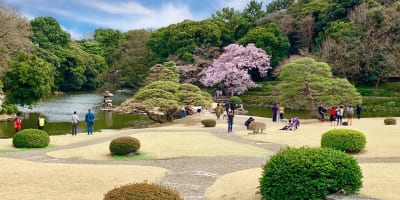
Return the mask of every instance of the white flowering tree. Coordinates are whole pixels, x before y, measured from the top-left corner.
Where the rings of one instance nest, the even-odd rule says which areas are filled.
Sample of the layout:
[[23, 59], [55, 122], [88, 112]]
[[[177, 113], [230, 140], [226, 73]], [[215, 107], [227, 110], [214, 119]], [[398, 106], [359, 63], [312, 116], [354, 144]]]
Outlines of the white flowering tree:
[[271, 57], [262, 49], [257, 47], [253, 44], [249, 44], [245, 47], [241, 45], [235, 44], [231, 44], [224, 48], [224, 52], [218, 59], [214, 60], [213, 64], [208, 68], [200, 80], [203, 85], [211, 87], [220, 83], [223, 83], [228, 90], [237, 92], [242, 93], [246, 91], [250, 88], [253, 88], [258, 86], [252, 79], [249, 71], [253, 69], [258, 71], [261, 77], [265, 77], [269, 69], [271, 69], [270, 65], [270, 61]]

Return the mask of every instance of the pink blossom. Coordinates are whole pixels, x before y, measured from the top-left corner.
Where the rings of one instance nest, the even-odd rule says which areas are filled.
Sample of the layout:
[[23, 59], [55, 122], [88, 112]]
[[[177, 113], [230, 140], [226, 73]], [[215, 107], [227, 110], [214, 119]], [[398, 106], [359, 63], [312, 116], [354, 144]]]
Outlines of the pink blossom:
[[271, 69], [270, 64], [270, 56], [262, 49], [257, 47], [253, 44], [248, 44], [245, 48], [241, 45], [235, 44], [231, 44], [224, 48], [224, 52], [219, 58], [214, 60], [212, 65], [207, 69], [200, 81], [203, 85], [211, 87], [219, 83], [224, 83], [225, 87], [233, 91], [236, 91], [240, 93], [247, 91], [249, 88], [253, 88], [258, 86], [251, 78], [250, 74], [247, 72], [251, 69], [258, 69], [262, 77], [266, 76], [269, 69]]

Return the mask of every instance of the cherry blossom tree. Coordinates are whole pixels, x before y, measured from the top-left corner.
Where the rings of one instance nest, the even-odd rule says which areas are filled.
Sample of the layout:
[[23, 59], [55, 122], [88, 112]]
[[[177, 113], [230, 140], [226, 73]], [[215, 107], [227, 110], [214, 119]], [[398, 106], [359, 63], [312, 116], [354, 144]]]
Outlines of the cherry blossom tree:
[[250, 70], [258, 70], [261, 77], [265, 77], [269, 69], [271, 69], [270, 65], [270, 61], [271, 57], [261, 48], [257, 48], [254, 44], [250, 43], [245, 47], [241, 45], [235, 44], [231, 44], [224, 48], [224, 52], [219, 58], [214, 60], [212, 65], [206, 70], [200, 81], [203, 85], [211, 87], [222, 82], [229, 91], [235, 91], [240, 94], [246, 91], [250, 88], [253, 88], [258, 86], [252, 79], [249, 73]]

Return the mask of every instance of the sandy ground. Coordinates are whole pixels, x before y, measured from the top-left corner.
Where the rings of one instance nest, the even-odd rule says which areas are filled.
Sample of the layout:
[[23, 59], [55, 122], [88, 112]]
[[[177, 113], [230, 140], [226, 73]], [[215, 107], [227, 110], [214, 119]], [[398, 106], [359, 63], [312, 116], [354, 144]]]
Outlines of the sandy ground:
[[76, 164], [41, 163], [3, 158], [0, 158], [0, 183], [1, 187], [0, 192], [0, 199], [7, 200], [27, 199], [38, 200], [55, 200], [53, 199], [66, 200], [76, 199], [83, 200], [95, 200], [102, 199], [105, 193], [114, 188], [128, 183], [148, 181], [149, 182], [158, 182], [167, 172], [167, 170], [156, 167], [128, 166], [122, 165], [98, 165]]
[[[140, 140], [141, 142], [141, 147], [139, 152], [153, 159], [163, 159], [199, 156], [227, 156], [231, 155], [244, 156], [250, 156], [261, 157], [273, 153], [261, 148], [237, 143], [220, 139], [207, 132], [188, 132], [149, 132], [130, 135]], [[48, 155], [56, 158], [96, 160], [108, 160], [112, 159], [109, 152], [109, 142], [66, 150], [49, 152]]]
[[[4, 158], [0, 158], [1, 166], [0, 183], [2, 187], [0, 194], [3, 199], [22, 199], [29, 194], [34, 199], [53, 199], [54, 195], [58, 197], [68, 199], [101, 199], [103, 194], [114, 187], [129, 182], [146, 180], [157, 181], [166, 173], [165, 169], [141, 166], [58, 164], [38, 163]], [[256, 121], [261, 121], [267, 124], [266, 134], [260, 135], [248, 135], [248, 131], [236, 131], [243, 123], [245, 116], [238, 116], [234, 125], [234, 134], [245, 138], [262, 142], [270, 142], [293, 146], [304, 146], [319, 147], [321, 136], [324, 132], [333, 128], [348, 128], [362, 131], [367, 137], [366, 151], [354, 156], [364, 158], [387, 157], [399, 157], [400, 153], [399, 143], [400, 139], [399, 125], [387, 126], [383, 125], [383, 118], [367, 118], [359, 120], [354, 120], [352, 126], [342, 127], [330, 126], [330, 122], [319, 122], [315, 120], [303, 120], [300, 128], [296, 131], [280, 131], [279, 128], [283, 127], [285, 123], [272, 124], [271, 119], [260, 118], [256, 117]], [[141, 152], [152, 158], [171, 158], [191, 156], [208, 156], [229, 155], [256, 156], [270, 154], [267, 150], [247, 145], [227, 141], [214, 136], [207, 131], [212, 129], [202, 128], [197, 122], [192, 124], [176, 124], [164, 127], [146, 129], [146, 131], [134, 130], [139, 134], [132, 134], [142, 142]], [[367, 196], [390, 200], [395, 199], [400, 199], [400, 162], [391, 163], [360, 163], [364, 175], [363, 182], [364, 186], [360, 193]], [[255, 194], [262, 168], [256, 168], [236, 172], [221, 176], [206, 192], [207, 199], [215, 199], [259, 200], [260, 196]], [[94, 159], [109, 160], [108, 142], [78, 148], [49, 152], [48, 155], [59, 158], [80, 159]], [[76, 138], [69, 135], [51, 137], [51, 144], [61, 146], [113, 135], [119, 132], [128, 130], [105, 130], [101, 133], [95, 133], [92, 137], [80, 133]], [[0, 139], [0, 151], [13, 151], [11, 139]], [[226, 121], [219, 120], [216, 127], [226, 127]], [[204, 114], [203, 118], [210, 117]], [[396, 118], [399, 123], [400, 118]]]
[[[244, 170], [222, 176], [207, 190], [205, 195], [207, 199], [214, 200], [240, 200], [244, 199], [249, 200], [261, 200], [261, 196], [257, 194], [259, 183], [259, 177], [261, 177], [262, 172], [262, 168], [256, 168], [252, 169]], [[361, 196], [374, 197], [381, 199], [390, 200], [400, 199], [400, 182], [399, 178], [400, 170], [400, 163], [381, 164], [377, 163], [371, 164], [360, 164], [363, 174], [363, 187], [360, 192]]]
[[[259, 135], [248, 134], [248, 131], [239, 131], [234, 133], [245, 138], [259, 141], [277, 143], [297, 147], [303, 146], [316, 147], [320, 147], [321, 135], [329, 130], [337, 128], [342, 128], [358, 130], [365, 134], [367, 141], [367, 143], [364, 151], [359, 154], [353, 155], [356, 157], [362, 157], [366, 158], [377, 157], [396, 157], [400, 156], [400, 149], [399, 145], [400, 137], [399, 125], [384, 125], [383, 118], [367, 118], [359, 120], [353, 120], [352, 126], [331, 126], [329, 122], [320, 122], [316, 120], [303, 120], [299, 129], [295, 131], [285, 131], [279, 130], [286, 124], [282, 122], [274, 124], [268, 119], [256, 118], [256, 121], [261, 121], [267, 124], [266, 134], [257, 134]], [[400, 122], [400, 118], [396, 118], [398, 122]]]

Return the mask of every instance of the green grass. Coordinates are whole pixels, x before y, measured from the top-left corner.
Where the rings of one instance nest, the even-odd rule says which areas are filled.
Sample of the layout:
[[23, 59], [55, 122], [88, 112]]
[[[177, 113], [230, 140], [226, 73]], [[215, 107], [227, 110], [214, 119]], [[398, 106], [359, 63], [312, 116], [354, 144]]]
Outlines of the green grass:
[[126, 161], [143, 160], [147, 160], [154, 159], [150, 157], [143, 153], [139, 153], [138, 155], [130, 156], [123, 156], [115, 155], [111, 157], [115, 160], [122, 161]]

